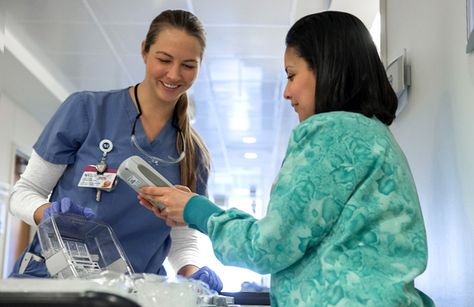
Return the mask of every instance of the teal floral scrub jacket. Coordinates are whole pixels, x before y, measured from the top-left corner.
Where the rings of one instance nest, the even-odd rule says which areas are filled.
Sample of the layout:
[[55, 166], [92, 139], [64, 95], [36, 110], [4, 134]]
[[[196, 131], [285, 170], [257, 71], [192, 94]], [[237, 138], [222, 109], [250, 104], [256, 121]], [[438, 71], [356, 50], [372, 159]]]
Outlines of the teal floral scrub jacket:
[[263, 274], [271, 273], [271, 306], [415, 306], [434, 305], [430, 298], [414, 287], [414, 279], [425, 270], [427, 262], [427, 247], [425, 230], [415, 185], [405, 156], [386, 125], [375, 119], [371, 119], [357, 113], [341, 112], [332, 112], [315, 115], [300, 123], [293, 131], [282, 167], [272, 193], [266, 216], [259, 220], [244, 212], [234, 209], [223, 211], [201, 196], [194, 196], [185, 207], [184, 217], [187, 223], [209, 235], [217, 258], [224, 264], [248, 268]]

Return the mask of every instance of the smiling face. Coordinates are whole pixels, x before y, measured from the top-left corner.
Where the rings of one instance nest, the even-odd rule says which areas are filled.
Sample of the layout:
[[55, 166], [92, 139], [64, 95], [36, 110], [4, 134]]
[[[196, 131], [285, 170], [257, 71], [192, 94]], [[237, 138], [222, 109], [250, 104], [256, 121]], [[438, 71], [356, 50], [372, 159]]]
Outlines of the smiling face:
[[284, 59], [285, 70], [287, 74], [288, 80], [284, 92], [284, 98], [290, 100], [293, 107], [297, 113], [300, 122], [315, 114], [316, 108], [315, 96], [316, 86], [316, 77], [314, 71], [310, 69], [308, 65], [303, 58], [299, 56], [294, 48], [290, 47], [286, 49]]
[[168, 27], [159, 33], [147, 53], [144, 48], [144, 42], [142, 45], [142, 56], [146, 66], [146, 74], [144, 82], [152, 91], [158, 100], [162, 102], [175, 104], [179, 98], [186, 90], [190, 88], [197, 76], [199, 70], [203, 48], [197, 38], [173, 27]]

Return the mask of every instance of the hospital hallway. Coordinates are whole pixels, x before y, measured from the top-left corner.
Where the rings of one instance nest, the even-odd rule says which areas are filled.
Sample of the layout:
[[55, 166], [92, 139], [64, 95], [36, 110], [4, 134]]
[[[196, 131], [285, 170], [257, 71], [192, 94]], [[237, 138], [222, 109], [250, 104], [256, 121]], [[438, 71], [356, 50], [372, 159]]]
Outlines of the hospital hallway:
[[[33, 152], [33, 147], [53, 116], [71, 94], [85, 91], [122, 90], [131, 93], [129, 107], [135, 113], [132, 87], [136, 86], [138, 92], [146, 87], [141, 83], [147, 72], [146, 59], [141, 49], [151, 20], [164, 9], [182, 9], [195, 14], [202, 22], [207, 39], [201, 62], [192, 60], [200, 68], [193, 85], [187, 90], [189, 123], [199, 133], [210, 152], [210, 175], [207, 183], [207, 197], [221, 209], [236, 208], [259, 220], [266, 215], [271, 192], [278, 178], [293, 129], [298, 126], [298, 115], [284, 94], [290, 78], [285, 70], [285, 38], [289, 29], [301, 16], [324, 11], [343, 11], [357, 16], [369, 31], [398, 98], [397, 116], [388, 128], [404, 152], [416, 185], [425, 226], [428, 247], [427, 269], [415, 279], [415, 287], [433, 299], [437, 307], [474, 307], [474, 0], [0, 0], [0, 296], [15, 262], [26, 247], [31, 243], [38, 227], [32, 226], [10, 213], [10, 194], [14, 185], [23, 173]], [[261, 292], [267, 302], [271, 285], [270, 274], [224, 265], [217, 258], [209, 238], [201, 233], [196, 235], [201, 252], [199, 262], [211, 269], [222, 279], [224, 293]], [[136, 193], [120, 181], [115, 191], [108, 185], [119, 177], [116, 169], [106, 173], [113, 179], [102, 188], [93, 185], [90, 195], [93, 210], [100, 208], [101, 202], [117, 203], [118, 211], [122, 191], [135, 201]], [[102, 128], [114, 121], [126, 134], [126, 144], [141, 154], [144, 150], [132, 142], [135, 133], [144, 133], [144, 118], [132, 117], [129, 124], [118, 108], [103, 116], [108, 118], [96, 126]], [[87, 167], [95, 167], [103, 160], [107, 163], [113, 159], [121, 142], [96, 146], [94, 164], [81, 166], [81, 172], [87, 173]], [[140, 222], [153, 224], [154, 215], [128, 225], [127, 216], [112, 213], [107, 221], [130, 227], [131, 234]], [[162, 151], [162, 156], [172, 160], [184, 153], [186, 145]], [[75, 118], [69, 122], [71, 131], [78, 135], [86, 130], [86, 123]], [[161, 240], [160, 260], [159, 270], [171, 244], [171, 236]], [[48, 281], [27, 284], [34, 293], [35, 286], [49, 294]], [[177, 272], [167, 257], [163, 265], [170, 276]], [[179, 168], [169, 172], [170, 181], [182, 179]], [[92, 247], [69, 241], [77, 251]], [[97, 265], [96, 256], [87, 255], [88, 264]], [[171, 92], [182, 85], [163, 84]], [[61, 191], [49, 190], [48, 193], [58, 193], [71, 187], [63, 183]], [[129, 263], [107, 264], [124, 269]], [[67, 126], [69, 118], [54, 118]], [[80, 107], [66, 110], [82, 115]], [[121, 244], [138, 248], [133, 240]], [[79, 291], [89, 287], [71, 283]], [[105, 127], [109, 134], [120, 133]], [[146, 258], [160, 257], [150, 252]], [[79, 182], [80, 176], [67, 175]], [[117, 233], [129, 240], [128, 233]], [[140, 233], [150, 239], [152, 233]]]

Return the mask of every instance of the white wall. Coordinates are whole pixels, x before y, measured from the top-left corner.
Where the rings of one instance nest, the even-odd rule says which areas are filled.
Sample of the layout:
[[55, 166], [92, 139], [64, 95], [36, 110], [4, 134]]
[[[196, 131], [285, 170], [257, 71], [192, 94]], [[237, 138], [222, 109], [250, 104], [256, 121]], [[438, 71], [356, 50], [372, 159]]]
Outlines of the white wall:
[[474, 53], [466, 55], [466, 0], [455, 1], [437, 0], [400, 0], [387, 2], [387, 59], [391, 61], [407, 49], [408, 62], [412, 65], [412, 85], [408, 94], [408, 104], [391, 128], [403, 148], [411, 165], [419, 193], [426, 224], [429, 244], [429, 261], [427, 270], [416, 283], [418, 288], [429, 294], [439, 306], [472, 306], [474, 302], [474, 140]]
[[[0, 103], [0, 187], [7, 188], [11, 184], [15, 149], [30, 155], [32, 146], [38, 137], [43, 128], [42, 124], [12, 101], [9, 97], [2, 93]], [[6, 207], [7, 201], [5, 195], [0, 195], [0, 280], [2, 276], [3, 266], [3, 262], [11, 263], [15, 259], [5, 259], [5, 247], [15, 242], [11, 240], [6, 240], [6, 233], [10, 239], [16, 236], [10, 229], [7, 233], [7, 219], [10, 225], [13, 220], [13, 216], [9, 215]]]
[[30, 114], [24, 110], [3, 93], [0, 103], [0, 181], [10, 181], [11, 174], [12, 170], [9, 161], [13, 161], [11, 156], [15, 147], [29, 155], [31, 152], [32, 146], [38, 137], [44, 126]]

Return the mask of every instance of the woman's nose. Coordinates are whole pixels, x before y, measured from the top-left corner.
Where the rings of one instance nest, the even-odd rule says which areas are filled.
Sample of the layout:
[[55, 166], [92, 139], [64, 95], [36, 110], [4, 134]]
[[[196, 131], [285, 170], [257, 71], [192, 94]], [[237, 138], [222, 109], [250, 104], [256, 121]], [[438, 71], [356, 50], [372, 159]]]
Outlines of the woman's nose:
[[170, 80], [176, 81], [180, 79], [180, 74], [181, 76], [180, 69], [180, 65], [172, 65], [172, 66], [168, 72], [167, 75]]
[[283, 93], [284, 100], [285, 99], [290, 100], [291, 98], [291, 97], [288, 91], [287, 87], [285, 87], [285, 89]]

